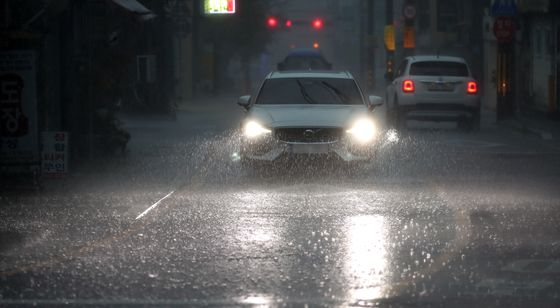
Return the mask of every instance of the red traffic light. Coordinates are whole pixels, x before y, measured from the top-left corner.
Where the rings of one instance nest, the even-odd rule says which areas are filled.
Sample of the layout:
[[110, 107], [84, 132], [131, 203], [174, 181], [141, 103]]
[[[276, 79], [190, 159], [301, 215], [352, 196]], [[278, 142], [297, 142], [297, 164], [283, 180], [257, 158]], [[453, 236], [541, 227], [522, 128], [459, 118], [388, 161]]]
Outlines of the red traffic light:
[[274, 17], [268, 17], [266, 23], [269, 28], [276, 28], [278, 25], [278, 20]]
[[293, 23], [292, 20], [288, 20], [290, 19], [286, 20], [285, 25], [286, 28], [288, 28], [292, 27]]
[[317, 18], [312, 21], [312, 27], [317, 30], [319, 30], [323, 28], [324, 24], [323, 20], [319, 18]]

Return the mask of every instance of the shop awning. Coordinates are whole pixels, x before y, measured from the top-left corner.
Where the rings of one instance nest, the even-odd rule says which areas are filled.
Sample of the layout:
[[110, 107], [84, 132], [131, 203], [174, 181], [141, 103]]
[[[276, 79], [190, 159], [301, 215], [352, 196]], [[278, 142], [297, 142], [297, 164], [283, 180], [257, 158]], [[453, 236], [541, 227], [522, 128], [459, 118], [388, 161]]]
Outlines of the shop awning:
[[157, 15], [136, 0], [110, 0], [114, 3], [126, 10], [136, 15], [139, 19], [143, 21], [147, 21], [157, 17]]

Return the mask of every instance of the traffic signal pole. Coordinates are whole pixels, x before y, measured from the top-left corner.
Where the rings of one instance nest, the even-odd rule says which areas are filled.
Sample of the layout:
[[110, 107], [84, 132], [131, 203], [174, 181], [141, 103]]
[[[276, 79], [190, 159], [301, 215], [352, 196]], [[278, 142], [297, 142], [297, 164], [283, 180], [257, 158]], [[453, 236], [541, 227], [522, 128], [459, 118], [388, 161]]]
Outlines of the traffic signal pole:
[[[388, 85], [392, 82], [394, 74], [395, 59], [394, 58], [394, 51], [390, 50], [386, 48], [386, 74], [385, 72], [386, 85]], [[393, 0], [385, 0], [386, 7], [385, 12], [386, 26], [393, 26]]]
[[413, 56], [415, 48], [415, 22], [416, 10], [414, 0], [406, 0], [404, 4], [403, 11], [403, 16], [405, 19], [404, 35], [403, 42], [404, 52], [403, 57]]
[[496, 84], [497, 98], [496, 119], [498, 122], [513, 116], [515, 112], [514, 104], [515, 56], [515, 46], [517, 7], [513, 0], [495, 1], [491, 8], [491, 14], [494, 18], [493, 31], [498, 43], [497, 60], [497, 86]]
[[513, 43], [510, 42], [506, 43], [498, 43], [497, 62], [497, 99], [496, 120], [501, 121], [513, 116], [515, 112], [513, 101], [513, 90], [514, 86], [513, 81], [513, 70], [515, 66], [514, 61], [514, 48]]
[[372, 92], [374, 90], [375, 86], [374, 70], [375, 66], [374, 41], [374, 0], [368, 0], [366, 5], [367, 15], [366, 25], [367, 41], [366, 47], [367, 53], [367, 88], [368, 92]]

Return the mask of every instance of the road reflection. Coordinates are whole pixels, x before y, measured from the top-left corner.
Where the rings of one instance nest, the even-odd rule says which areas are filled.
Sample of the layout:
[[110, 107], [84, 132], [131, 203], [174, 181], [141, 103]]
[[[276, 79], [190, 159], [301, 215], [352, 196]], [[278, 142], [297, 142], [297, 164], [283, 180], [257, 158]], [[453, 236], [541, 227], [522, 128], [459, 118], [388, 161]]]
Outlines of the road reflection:
[[271, 305], [271, 304], [275, 302], [273, 298], [269, 296], [248, 296], [244, 298], [242, 298], [238, 301], [240, 304], [247, 305], [255, 307], [267, 307]]
[[349, 290], [348, 299], [352, 301], [357, 300], [372, 300], [384, 297], [385, 274], [387, 269], [386, 232], [386, 226], [385, 217], [378, 215], [348, 217], [347, 222], [348, 229], [346, 267], [348, 277], [353, 281], [354, 288]]
[[240, 248], [256, 251], [264, 246], [270, 248], [278, 248], [278, 237], [277, 226], [271, 222], [270, 218], [263, 214], [264, 206], [274, 206], [276, 202], [272, 193], [263, 191], [255, 191], [236, 194], [235, 199], [238, 203], [238, 208], [251, 215], [234, 220], [236, 223], [235, 242], [240, 244]]
[[[408, 293], [408, 288], [416, 285], [428, 289], [431, 275], [454, 258], [464, 243], [456, 243], [456, 229], [449, 226], [459, 226], [456, 218], [433, 188], [423, 186], [404, 192], [380, 193], [353, 188], [317, 185], [313, 183], [286, 185], [282, 183], [275, 189], [256, 189], [223, 196], [230, 199], [228, 208], [223, 210], [225, 226], [223, 234], [225, 253], [231, 261], [228, 266], [235, 266], [235, 281], [247, 281], [253, 286], [242, 292], [248, 297], [268, 297], [294, 300], [325, 299], [356, 304], [373, 302]], [[406, 200], [415, 206], [402, 205], [399, 200]]]

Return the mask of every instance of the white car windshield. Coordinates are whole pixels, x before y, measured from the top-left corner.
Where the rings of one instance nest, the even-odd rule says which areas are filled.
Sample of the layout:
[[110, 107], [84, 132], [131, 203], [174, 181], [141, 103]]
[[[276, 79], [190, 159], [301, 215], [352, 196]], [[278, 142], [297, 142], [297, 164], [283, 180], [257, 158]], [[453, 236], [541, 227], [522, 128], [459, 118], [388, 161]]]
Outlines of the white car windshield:
[[356, 83], [350, 79], [318, 78], [282, 78], [280, 79], [271, 79], [266, 81], [261, 90], [257, 100], [256, 104], [266, 105], [289, 104], [315, 104], [338, 105], [358, 105], [363, 104], [362, 97]]

